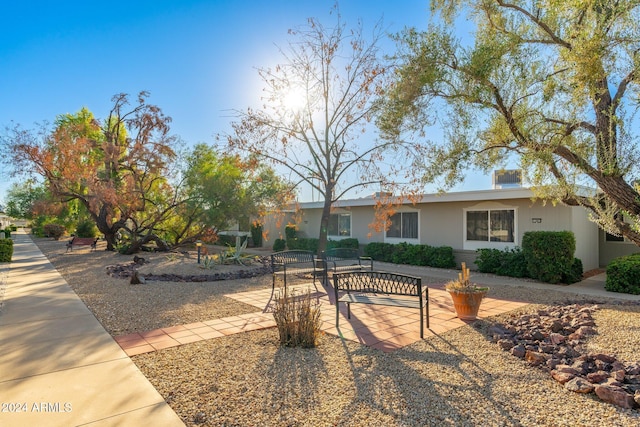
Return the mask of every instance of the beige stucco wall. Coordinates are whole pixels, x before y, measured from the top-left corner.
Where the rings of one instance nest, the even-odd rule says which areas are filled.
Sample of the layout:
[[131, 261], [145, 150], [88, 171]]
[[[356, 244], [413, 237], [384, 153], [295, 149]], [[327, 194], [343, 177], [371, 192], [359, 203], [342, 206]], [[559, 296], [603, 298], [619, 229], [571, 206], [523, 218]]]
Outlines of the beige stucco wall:
[[[582, 260], [585, 270], [599, 267], [598, 238], [597, 226], [588, 220], [587, 212], [583, 208], [548, 204], [525, 198], [492, 201], [464, 201], [423, 203], [415, 206], [410, 205], [400, 209], [411, 211], [419, 210], [419, 240], [408, 242], [440, 246], [451, 246], [456, 251], [457, 257], [468, 262], [472, 259], [477, 247], [502, 249], [506, 247], [521, 246], [523, 234], [528, 231], [556, 231], [571, 230], [576, 236], [576, 256]], [[514, 208], [516, 212], [516, 242], [507, 244], [498, 242], [465, 242], [465, 210]], [[354, 206], [345, 208], [336, 208], [334, 212], [351, 212], [351, 237], [357, 238], [362, 246], [372, 242], [385, 242], [384, 232], [376, 232], [370, 226], [374, 220], [374, 211], [372, 206]], [[299, 237], [318, 237], [321, 212], [320, 208], [304, 209], [298, 216]], [[274, 239], [284, 235], [284, 227], [287, 221], [282, 221], [279, 229], [273, 228], [269, 230], [270, 241], [264, 245], [272, 245]], [[294, 217], [290, 215], [288, 221], [293, 221]]]
[[628, 241], [618, 242], [610, 242], [606, 241], [606, 235], [601, 229], [598, 234], [599, 244], [599, 255], [600, 267], [606, 267], [611, 260], [618, 257], [640, 252], [640, 248], [633, 243]]

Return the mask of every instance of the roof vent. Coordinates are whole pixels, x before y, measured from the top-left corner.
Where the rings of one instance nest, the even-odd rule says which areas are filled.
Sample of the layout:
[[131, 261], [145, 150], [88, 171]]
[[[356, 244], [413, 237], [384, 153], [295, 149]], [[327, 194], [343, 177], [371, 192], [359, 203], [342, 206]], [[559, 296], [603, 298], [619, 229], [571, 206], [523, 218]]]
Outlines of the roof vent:
[[493, 188], [496, 189], [522, 187], [522, 170], [500, 170], [494, 172], [492, 179]]

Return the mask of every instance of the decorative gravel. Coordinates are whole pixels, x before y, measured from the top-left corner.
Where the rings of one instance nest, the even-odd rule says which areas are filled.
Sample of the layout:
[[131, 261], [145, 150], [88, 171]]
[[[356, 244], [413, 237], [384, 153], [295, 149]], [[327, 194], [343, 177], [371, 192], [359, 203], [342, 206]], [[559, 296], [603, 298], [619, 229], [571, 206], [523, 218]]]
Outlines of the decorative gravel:
[[[637, 361], [640, 347], [640, 306], [612, 300], [575, 296], [560, 292], [527, 288], [523, 280], [514, 280], [512, 285], [492, 285], [490, 296], [532, 302], [520, 310], [480, 321], [416, 343], [391, 353], [385, 353], [326, 334], [315, 349], [281, 348], [275, 328], [244, 333], [200, 342], [133, 357], [134, 361], [188, 426], [593, 426], [640, 426], [639, 409], [627, 410], [599, 401], [596, 397], [569, 392], [545, 373], [506, 353], [489, 339], [487, 331], [493, 322], [536, 310], [542, 305], [573, 302], [599, 303], [602, 308], [594, 313], [598, 334], [588, 339], [588, 349], [613, 354], [622, 360]], [[130, 285], [127, 280], [108, 277], [106, 266], [129, 262], [131, 258], [103, 251], [64, 253], [64, 243], [41, 239], [33, 239], [110, 333], [117, 335], [256, 311], [256, 309], [222, 296], [227, 293], [271, 287], [270, 276], [204, 283], [152, 282], [142, 285]], [[151, 253], [145, 268], [158, 271], [171, 267], [166, 273], [195, 274], [199, 271], [193, 256], [177, 259]], [[443, 280], [425, 275], [428, 284]], [[421, 269], [411, 268], [411, 275]]]

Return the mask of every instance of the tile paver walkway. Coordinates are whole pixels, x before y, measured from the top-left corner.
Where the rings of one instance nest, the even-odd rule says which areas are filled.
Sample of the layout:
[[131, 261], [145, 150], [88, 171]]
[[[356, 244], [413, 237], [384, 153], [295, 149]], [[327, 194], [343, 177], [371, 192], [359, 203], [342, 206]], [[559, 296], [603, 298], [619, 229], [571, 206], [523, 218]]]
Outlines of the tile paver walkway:
[[[419, 331], [419, 311], [415, 309], [359, 304], [353, 304], [351, 308], [351, 319], [347, 318], [345, 304], [340, 305], [340, 330], [336, 330], [335, 319], [336, 315], [333, 290], [328, 287], [329, 293], [316, 291], [312, 284], [303, 284], [292, 287], [302, 292], [310, 291], [312, 298], [318, 302], [321, 310], [321, 330], [326, 333], [339, 336], [386, 352], [396, 350], [420, 340]], [[267, 309], [271, 296], [271, 289], [258, 290], [226, 295], [228, 297], [255, 307], [261, 311], [253, 313], [229, 317], [116, 337], [115, 339], [127, 354], [131, 356], [217, 337], [276, 326], [272, 313]], [[462, 326], [468, 323], [457, 319], [449, 294], [443, 290], [442, 285], [429, 287], [430, 328], [425, 328], [425, 338]], [[528, 303], [500, 300], [487, 297], [483, 301], [479, 314], [480, 318], [491, 316], [518, 308]]]

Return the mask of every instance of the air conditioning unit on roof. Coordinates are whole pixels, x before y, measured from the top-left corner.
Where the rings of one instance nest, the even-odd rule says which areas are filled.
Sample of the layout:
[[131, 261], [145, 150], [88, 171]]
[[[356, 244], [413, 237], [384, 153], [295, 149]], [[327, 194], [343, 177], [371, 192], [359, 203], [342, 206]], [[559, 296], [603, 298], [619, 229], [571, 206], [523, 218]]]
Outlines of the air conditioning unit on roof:
[[497, 170], [493, 172], [492, 183], [494, 189], [511, 188], [522, 187], [522, 170]]

